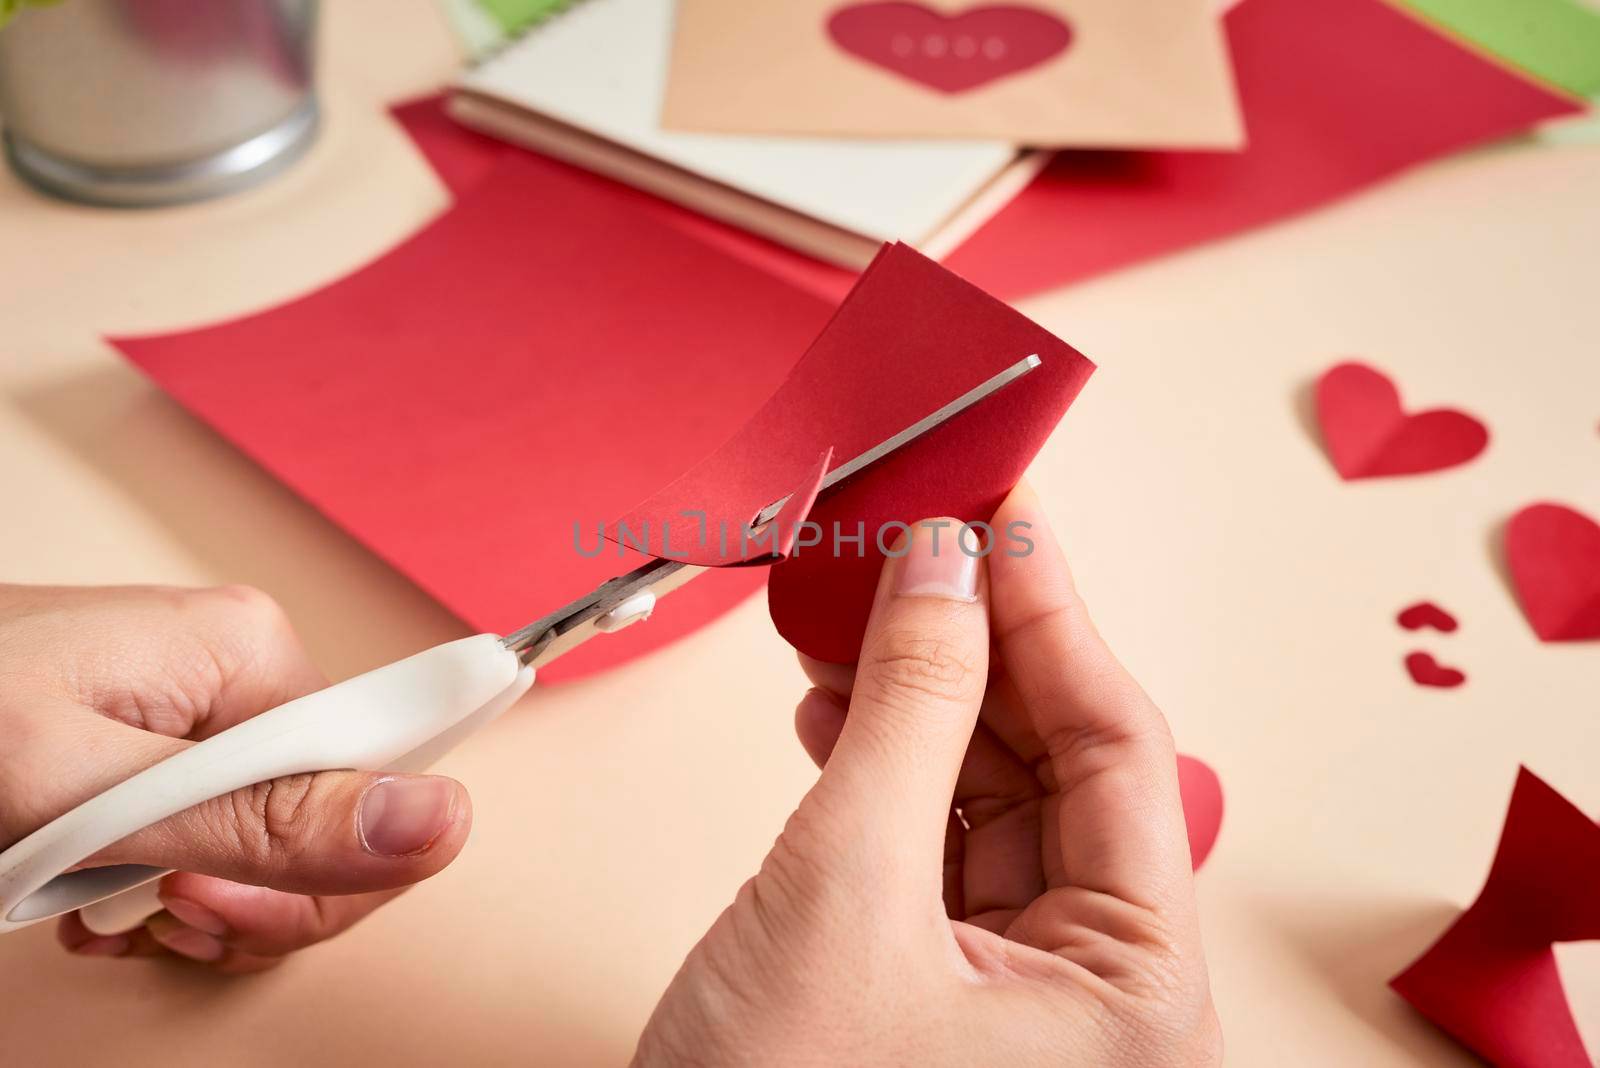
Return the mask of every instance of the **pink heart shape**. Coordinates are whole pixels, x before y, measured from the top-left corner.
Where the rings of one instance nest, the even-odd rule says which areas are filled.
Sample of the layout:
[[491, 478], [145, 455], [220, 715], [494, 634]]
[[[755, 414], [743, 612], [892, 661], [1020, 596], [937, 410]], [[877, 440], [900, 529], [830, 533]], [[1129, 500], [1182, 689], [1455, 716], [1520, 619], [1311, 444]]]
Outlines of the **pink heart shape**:
[[1340, 476], [1347, 480], [1428, 472], [1455, 466], [1475, 458], [1488, 444], [1488, 429], [1473, 416], [1453, 409], [1436, 409], [1408, 415], [1401, 407], [1399, 392], [1388, 376], [1366, 365], [1352, 362], [1336, 365], [1322, 376], [1316, 387], [1317, 416], [1329, 457]]
[[1538, 637], [1547, 642], [1600, 639], [1600, 526], [1587, 516], [1562, 504], [1540, 503], [1522, 509], [1508, 523], [1505, 540], [1506, 560], [1515, 591], [1524, 613]]
[[984, 5], [951, 15], [907, 0], [850, 4], [835, 11], [827, 20], [827, 33], [841, 49], [861, 59], [940, 92], [955, 94], [978, 88], [997, 79], [1039, 65], [1065, 50], [1074, 35], [1070, 26], [1053, 13], [1023, 5]]

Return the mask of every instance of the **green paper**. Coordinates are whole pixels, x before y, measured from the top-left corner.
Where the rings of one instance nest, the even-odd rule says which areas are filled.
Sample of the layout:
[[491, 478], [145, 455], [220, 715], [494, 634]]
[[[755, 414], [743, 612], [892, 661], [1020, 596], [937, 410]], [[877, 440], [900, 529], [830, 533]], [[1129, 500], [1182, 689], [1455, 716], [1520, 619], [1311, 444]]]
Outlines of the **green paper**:
[[0, 27], [4, 27], [8, 23], [15, 13], [25, 5], [38, 6], [48, 6], [61, 0], [0, 0]]
[[506, 35], [496, 19], [481, 7], [478, 0], [440, 0], [441, 6], [454, 33], [468, 57], [475, 60], [487, 54], [497, 47], [506, 39]]
[[1403, 0], [1406, 5], [1420, 15], [1541, 80], [1584, 98], [1600, 95], [1600, 11], [1571, 0]]
[[506, 34], [517, 34], [555, 14], [569, 6], [571, 0], [477, 0], [482, 9], [495, 19]]

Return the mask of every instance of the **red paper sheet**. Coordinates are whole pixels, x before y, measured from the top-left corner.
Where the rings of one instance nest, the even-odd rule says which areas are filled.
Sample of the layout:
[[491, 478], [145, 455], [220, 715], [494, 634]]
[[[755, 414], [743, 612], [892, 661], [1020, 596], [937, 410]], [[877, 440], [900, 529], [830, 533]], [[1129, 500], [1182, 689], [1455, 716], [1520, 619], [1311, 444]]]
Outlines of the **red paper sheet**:
[[390, 110], [453, 194], [459, 197], [490, 173], [496, 160], [505, 155], [530, 157], [540, 163], [539, 169], [528, 171], [528, 195], [537, 196], [544, 181], [585, 183], [595, 194], [612, 198], [614, 211], [625, 214], [636, 212], [677, 229], [734, 258], [761, 269], [833, 303], [843, 298], [858, 276], [850, 270], [824, 262], [621, 183], [482, 135], [452, 120], [444, 110], [444, 96], [439, 94], [398, 104]]
[[1383, 0], [1242, 0], [1224, 17], [1249, 141], [1244, 152], [1061, 153], [1028, 189], [954, 252], [947, 265], [989, 291], [1010, 297], [1064, 284], [1291, 215], [1378, 181], [1411, 164], [1526, 129], [1539, 121], [1583, 110], [1578, 102], [1540, 86], [1449, 39]]
[[[494, 173], [453, 209], [378, 261], [316, 293], [260, 314], [179, 335], [115, 339], [115, 345], [169, 393], [475, 628], [503, 633], [558, 607], [645, 558], [598, 541], [598, 527], [711, 452], [769, 397], [831, 313], [830, 304], [650, 219], [614, 211], [615, 199], [520, 152], [496, 159]], [[570, 678], [612, 665], [685, 635], [730, 607], [765, 579], [760, 570], [704, 576], [670, 598], [651, 622], [587, 644], [550, 667], [545, 678]]]
[[1519, 773], [1496, 856], [1487, 881], [1477, 900], [1423, 956], [1390, 983], [1395, 990], [1428, 1018], [1491, 1063], [1502, 1068], [1591, 1068], [1567, 1001], [1551, 943], [1600, 939], [1600, 827], [1524, 767]]

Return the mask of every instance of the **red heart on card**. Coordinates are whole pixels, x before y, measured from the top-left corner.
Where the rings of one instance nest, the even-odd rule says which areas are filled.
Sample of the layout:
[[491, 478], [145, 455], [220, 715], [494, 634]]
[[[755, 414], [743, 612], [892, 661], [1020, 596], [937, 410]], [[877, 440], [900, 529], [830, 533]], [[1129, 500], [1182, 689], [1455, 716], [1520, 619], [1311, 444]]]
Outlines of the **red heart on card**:
[[1524, 613], [1539, 639], [1549, 642], [1600, 639], [1600, 526], [1587, 516], [1567, 506], [1554, 503], [1539, 503], [1520, 510], [1508, 523], [1505, 538], [1506, 560], [1515, 591]]
[[1467, 677], [1460, 670], [1439, 664], [1431, 655], [1425, 652], [1414, 652], [1405, 657], [1405, 665], [1414, 682], [1422, 686], [1442, 688], [1451, 688], [1461, 685]]
[[1177, 758], [1179, 785], [1191, 854], [1192, 867], [1196, 870], [1205, 862], [1217, 839], [1223, 814], [1223, 796], [1219, 778], [1208, 765], [1194, 757], [1180, 754]]
[[1464, 463], [1481, 453], [1488, 443], [1488, 429], [1475, 417], [1453, 409], [1436, 409], [1408, 415], [1401, 407], [1399, 392], [1389, 377], [1367, 365], [1351, 362], [1335, 366], [1320, 377], [1316, 389], [1317, 416], [1329, 457], [1340, 476], [1347, 480], [1435, 471]]
[[866, 61], [943, 93], [961, 93], [1040, 64], [1065, 50], [1074, 35], [1070, 26], [1057, 15], [1034, 7], [1019, 5], [984, 5], [951, 15], [907, 0], [850, 4], [835, 11], [827, 21], [827, 33], [840, 48]]

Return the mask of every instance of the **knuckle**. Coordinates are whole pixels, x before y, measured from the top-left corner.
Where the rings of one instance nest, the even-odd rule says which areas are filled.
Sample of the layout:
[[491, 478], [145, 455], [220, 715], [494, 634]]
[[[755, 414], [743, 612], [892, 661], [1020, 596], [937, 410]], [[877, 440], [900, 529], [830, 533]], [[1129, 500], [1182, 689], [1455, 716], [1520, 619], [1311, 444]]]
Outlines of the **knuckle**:
[[242, 584], [229, 584], [201, 592], [207, 597], [221, 604], [223, 610], [236, 625], [251, 633], [278, 633], [288, 628], [287, 614], [272, 596], [256, 587]]
[[978, 674], [978, 666], [973, 655], [959, 643], [944, 638], [918, 633], [894, 632], [889, 634], [868, 653], [858, 676], [858, 688], [865, 682], [871, 698], [890, 705], [921, 704], [930, 699], [941, 701], [958, 700], [968, 695]]
[[314, 838], [315, 818], [314, 794], [315, 775], [299, 774], [269, 780], [240, 790], [231, 795], [232, 809], [229, 828], [239, 855], [259, 873], [269, 878], [287, 868], [304, 855]]

